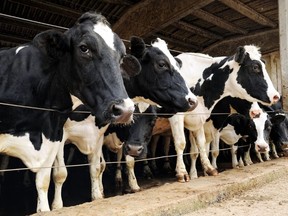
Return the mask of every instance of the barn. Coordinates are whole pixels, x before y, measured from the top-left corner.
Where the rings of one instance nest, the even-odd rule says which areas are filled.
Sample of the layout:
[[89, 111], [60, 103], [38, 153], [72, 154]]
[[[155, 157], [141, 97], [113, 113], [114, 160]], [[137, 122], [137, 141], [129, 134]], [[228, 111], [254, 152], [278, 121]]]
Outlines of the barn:
[[[105, 16], [111, 25], [113, 31], [117, 33], [124, 43], [129, 53], [131, 36], [142, 37], [146, 44], [150, 44], [152, 40], [158, 37], [166, 41], [170, 51], [174, 56], [184, 52], [197, 52], [217, 56], [232, 55], [238, 46], [246, 44], [253, 44], [260, 47], [269, 74], [274, 85], [283, 98], [283, 109], [288, 111], [288, 70], [288, 28], [287, 24], [288, 16], [288, 3], [284, 0], [182, 0], [175, 1], [171, 0], [101, 0], [97, 1], [59, 0], [1, 0], [0, 5], [0, 48], [14, 47], [32, 40], [36, 34], [49, 29], [54, 29], [63, 32], [70, 28], [85, 11], [96, 11]], [[2, 206], [4, 212], [9, 211], [14, 213], [15, 209], [6, 209]], [[30, 214], [32, 209], [20, 206]], [[5, 197], [1, 196], [1, 202], [5, 203]], [[15, 173], [13, 182], [18, 177]], [[31, 207], [35, 209], [35, 203]], [[1, 191], [5, 191], [2, 187]]]

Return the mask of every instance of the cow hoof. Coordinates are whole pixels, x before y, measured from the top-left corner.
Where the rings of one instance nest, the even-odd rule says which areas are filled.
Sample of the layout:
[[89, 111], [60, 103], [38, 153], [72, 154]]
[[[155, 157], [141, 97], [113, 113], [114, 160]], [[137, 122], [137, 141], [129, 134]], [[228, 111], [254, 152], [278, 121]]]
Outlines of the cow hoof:
[[214, 176], [218, 175], [218, 171], [215, 169], [211, 170], [207, 170], [206, 173], [210, 176]]
[[182, 175], [177, 175], [178, 182], [185, 183], [185, 182], [189, 182], [190, 180], [190, 178], [188, 174], [187, 173], [183, 175], [181, 174]]

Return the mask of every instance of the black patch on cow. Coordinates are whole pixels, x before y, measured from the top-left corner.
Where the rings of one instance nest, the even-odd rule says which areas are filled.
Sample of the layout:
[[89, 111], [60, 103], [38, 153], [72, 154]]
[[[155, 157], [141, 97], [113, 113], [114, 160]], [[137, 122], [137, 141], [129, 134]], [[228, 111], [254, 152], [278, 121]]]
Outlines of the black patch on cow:
[[38, 132], [30, 132], [29, 134], [29, 138], [35, 149], [36, 150], [40, 150], [42, 142], [43, 142], [42, 138], [42, 134], [41, 134]]
[[85, 105], [82, 104], [80, 105], [75, 109], [73, 111], [69, 116], [69, 120], [70, 118], [71, 120], [79, 122], [85, 120], [90, 114], [91, 116], [91, 114]]
[[223, 65], [230, 58], [224, 58], [220, 63], [216, 63], [212, 64], [209, 68], [206, 68], [203, 73], [203, 80], [204, 80], [201, 86], [200, 85], [198, 80], [198, 82], [194, 89], [193, 93], [199, 96], [203, 96], [205, 105], [209, 110], [215, 103], [215, 101], [219, 99], [224, 92], [225, 84], [228, 79], [231, 72], [232, 72], [232, 68], [231, 70], [228, 65], [223, 68], [221, 68]]

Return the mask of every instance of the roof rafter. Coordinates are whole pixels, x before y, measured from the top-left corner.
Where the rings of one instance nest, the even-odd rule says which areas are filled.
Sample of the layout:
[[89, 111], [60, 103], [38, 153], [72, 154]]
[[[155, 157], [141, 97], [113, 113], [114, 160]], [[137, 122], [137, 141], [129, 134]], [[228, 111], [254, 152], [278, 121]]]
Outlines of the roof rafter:
[[213, 24], [219, 27], [227, 30], [231, 32], [245, 34], [249, 33], [246, 30], [236, 26], [223, 19], [209, 13], [201, 9], [198, 10], [193, 12], [192, 14], [197, 17]]
[[133, 6], [114, 24], [113, 29], [119, 36], [126, 39], [133, 35], [142, 37], [151, 35], [156, 31], [158, 31], [178, 20], [207, 5], [215, 0], [180, 0], [176, 1], [172, 0], [146, 0], [139, 3]]
[[197, 34], [198, 35], [208, 38], [215, 39], [219, 40], [223, 38], [222, 36], [216, 34], [206, 30], [198, 27], [194, 25], [192, 25], [183, 21], [178, 21], [172, 24], [174, 27], [179, 28], [186, 31]]
[[277, 27], [277, 24], [248, 6], [244, 4], [238, 0], [218, 0], [222, 3], [235, 10], [243, 15], [260, 24], [265, 26], [269, 26], [274, 28]]

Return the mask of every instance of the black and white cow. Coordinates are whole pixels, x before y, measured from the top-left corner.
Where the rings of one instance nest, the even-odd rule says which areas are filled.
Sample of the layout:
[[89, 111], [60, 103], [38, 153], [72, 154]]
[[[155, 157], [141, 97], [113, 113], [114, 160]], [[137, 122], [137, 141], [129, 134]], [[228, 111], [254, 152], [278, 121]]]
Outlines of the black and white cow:
[[262, 104], [261, 108], [267, 112], [270, 116], [272, 118], [276, 116], [281, 115], [284, 117], [284, 120], [279, 122], [278, 121], [273, 123], [270, 135], [271, 152], [273, 157], [278, 158], [278, 153], [282, 153], [283, 151], [287, 150], [288, 144], [288, 121], [287, 116], [284, 111], [282, 107], [282, 97], [277, 103], [271, 106], [263, 106]]
[[20, 106], [40, 107], [46, 110], [22, 108], [23, 107], [0, 105], [0, 137], [1, 141], [0, 152], [21, 159], [27, 167], [36, 173], [36, 186], [38, 193], [37, 211], [49, 211], [50, 209], [47, 196], [50, 180], [51, 167], [54, 161], [63, 137], [63, 126], [72, 108], [71, 93], [79, 98], [96, 118], [96, 125], [105, 125], [109, 123], [125, 123], [131, 121], [135, 103], [128, 97], [120, 72], [138, 73], [140, 69], [139, 62], [131, 56], [126, 55], [125, 46], [118, 36], [112, 30], [104, 17], [96, 13], [85, 13], [80, 17], [75, 25], [64, 33], [51, 30], [43, 32], [35, 36], [32, 42], [0, 52], [1, 75], [0, 88], [1, 93], [0, 99], [2, 103], [14, 104]]
[[[142, 39], [138, 37], [131, 37], [131, 54], [139, 59], [141, 66], [141, 72], [132, 77], [123, 76], [125, 86], [129, 95], [137, 105], [138, 113], [142, 113], [148, 108], [150, 115], [154, 115], [148, 104], [142, 102], [147, 102], [151, 104], [155, 104], [162, 107], [161, 110], [168, 109], [173, 112], [192, 110], [197, 106], [197, 100], [196, 95], [192, 94], [179, 72], [179, 66], [168, 50], [166, 42], [158, 38], [152, 43], [150, 47], [147, 47]], [[103, 189], [101, 177], [104, 170], [103, 166], [104, 162], [100, 163], [104, 134], [108, 127], [108, 125], [101, 127], [96, 127], [92, 124], [94, 117], [87, 114], [75, 114], [70, 116], [64, 126], [64, 136], [63, 141], [68, 140], [77, 146], [82, 153], [88, 155], [88, 160], [90, 164], [91, 190], [91, 194], [92, 200], [99, 198], [103, 198]], [[146, 153], [146, 148], [142, 148], [143, 144], [141, 140], [145, 138], [141, 132], [147, 132], [143, 129], [150, 123], [146, 123], [139, 127], [134, 122], [129, 128], [121, 126], [116, 130], [121, 131], [118, 136], [121, 140], [125, 140], [128, 136], [135, 136], [133, 146], [126, 143], [125, 152], [127, 155], [140, 156]], [[64, 205], [61, 196], [62, 186], [67, 176], [67, 171], [65, 167], [63, 147], [57, 154], [55, 162], [55, 166], [60, 168], [55, 168], [53, 172], [53, 177], [55, 184], [55, 196], [52, 205], [53, 209], [60, 208]], [[86, 110], [87, 109], [74, 99], [74, 106], [75, 110]], [[144, 117], [135, 116], [134, 121], [138, 121]], [[145, 117], [150, 121], [150, 116]], [[127, 134], [128, 132], [132, 135]]]
[[[252, 103], [241, 99], [228, 96], [219, 101], [214, 108], [210, 118], [205, 124], [205, 133], [207, 146], [207, 150], [210, 150], [209, 145], [211, 142], [212, 160], [212, 164], [216, 169], [217, 167], [216, 161], [219, 154], [219, 139], [223, 140], [227, 144], [232, 146], [231, 151], [232, 155], [232, 166], [237, 167], [240, 155], [238, 153], [238, 159], [236, 154], [237, 150], [237, 146], [234, 147], [233, 145], [237, 143], [243, 148], [244, 143], [249, 146], [253, 143], [255, 152], [260, 153], [269, 153], [269, 137], [272, 124], [271, 122], [282, 121], [279, 117], [270, 118], [269, 115], [260, 108], [257, 102]], [[252, 163], [251, 161], [242, 155], [241, 157], [247, 165]], [[229, 114], [236, 111], [238, 113]], [[242, 140], [238, 143], [241, 138]]]
[[[233, 56], [218, 57], [214, 58], [207, 55], [192, 53], [183, 53], [177, 56], [182, 62], [181, 73], [188, 85], [198, 97], [198, 105], [195, 110], [184, 115], [175, 115], [169, 119], [171, 125], [177, 157], [176, 171], [179, 181], [183, 182], [187, 181], [191, 178], [197, 178], [197, 171], [194, 166], [191, 166], [189, 177], [182, 157], [186, 144], [184, 131], [184, 127], [190, 131], [190, 141], [196, 143], [199, 151], [202, 165], [206, 173], [216, 176], [217, 172], [208, 159], [205, 147], [205, 142], [204, 125], [216, 103], [226, 96], [238, 97], [252, 102], [257, 101], [266, 105], [270, 105], [278, 101], [280, 97], [279, 93], [275, 89], [267, 72], [264, 63], [261, 59], [261, 55], [258, 48], [252, 45], [239, 47]], [[191, 160], [194, 164], [196, 156], [192, 156]], [[195, 150], [191, 149], [192, 153]]]

